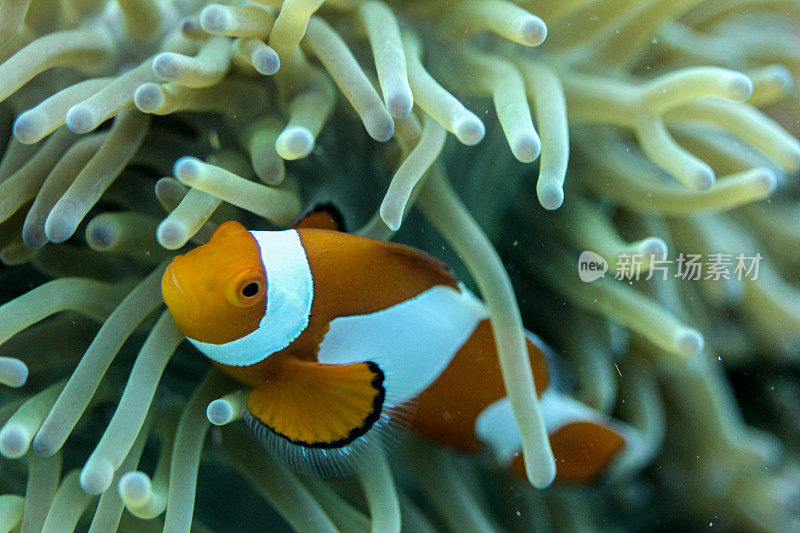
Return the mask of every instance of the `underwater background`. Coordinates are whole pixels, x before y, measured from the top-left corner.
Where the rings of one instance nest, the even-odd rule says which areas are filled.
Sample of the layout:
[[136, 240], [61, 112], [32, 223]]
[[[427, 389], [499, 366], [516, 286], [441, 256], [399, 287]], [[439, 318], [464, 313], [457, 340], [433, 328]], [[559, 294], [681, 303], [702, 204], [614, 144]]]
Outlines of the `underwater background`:
[[[393, 531], [493, 531], [656, 530], [800, 531], [800, 279], [800, 142], [800, 2], [793, 0], [266, 0], [213, 4], [195, 0], [0, 0], [0, 505], [1, 531]], [[269, 456], [238, 419], [244, 395], [183, 339], [162, 304], [159, 279], [170, 258], [206, 241], [222, 221], [239, 220], [250, 230], [284, 228], [321, 202], [337, 205], [352, 232], [412, 244], [444, 260], [488, 303], [509, 395], [524, 411], [521, 424], [529, 481], [496, 469], [487, 456], [465, 456], [407, 434], [375, 469], [351, 479], [321, 480], [297, 476]], [[538, 420], [530, 370], [519, 348], [523, 325], [543, 338], [559, 356], [558, 375], [576, 398], [633, 426], [644, 445], [617, 460], [602, 479], [588, 486], [548, 485], [553, 459]], [[607, 269], [604, 277], [585, 282], [578, 267], [586, 250]], [[173, 164], [185, 155], [202, 161], [193, 173], [174, 172]], [[205, 410], [213, 400], [229, 415], [211, 425]]]

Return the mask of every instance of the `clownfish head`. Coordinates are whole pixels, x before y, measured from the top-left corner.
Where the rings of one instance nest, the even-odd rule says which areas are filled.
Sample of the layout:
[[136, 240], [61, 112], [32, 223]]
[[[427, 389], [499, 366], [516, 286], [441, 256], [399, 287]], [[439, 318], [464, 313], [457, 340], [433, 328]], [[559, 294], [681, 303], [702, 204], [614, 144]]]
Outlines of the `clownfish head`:
[[243, 337], [256, 330], [265, 314], [267, 302], [267, 278], [258, 243], [251, 232], [233, 220], [221, 225], [206, 244], [175, 258], [167, 268], [162, 279], [162, 296], [176, 324], [183, 334], [193, 340], [214, 345], [225, 344]]

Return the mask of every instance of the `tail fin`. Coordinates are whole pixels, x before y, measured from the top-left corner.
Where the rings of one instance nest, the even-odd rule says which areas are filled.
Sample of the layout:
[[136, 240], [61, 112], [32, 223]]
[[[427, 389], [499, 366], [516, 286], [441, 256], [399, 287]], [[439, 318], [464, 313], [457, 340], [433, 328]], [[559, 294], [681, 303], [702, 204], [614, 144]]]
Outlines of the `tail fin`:
[[[550, 387], [541, 397], [541, 406], [556, 463], [556, 482], [589, 483], [601, 477], [625, 450], [639, 445], [639, 435], [632, 427], [601, 413]], [[485, 410], [479, 418], [476, 427], [479, 438], [492, 449], [498, 462], [508, 466], [515, 473], [525, 477], [524, 461], [521, 452], [521, 442], [508, 399], [503, 398]]]

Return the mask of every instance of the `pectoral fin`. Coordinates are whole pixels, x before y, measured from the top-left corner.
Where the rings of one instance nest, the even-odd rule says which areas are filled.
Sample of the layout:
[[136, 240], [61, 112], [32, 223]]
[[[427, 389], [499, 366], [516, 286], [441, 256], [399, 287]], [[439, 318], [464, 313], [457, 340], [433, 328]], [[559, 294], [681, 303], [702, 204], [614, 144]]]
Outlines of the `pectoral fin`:
[[249, 393], [247, 407], [252, 417], [276, 435], [296, 445], [307, 447], [329, 449], [346, 446], [366, 433], [380, 417], [385, 398], [384, 374], [375, 363], [367, 362], [342, 365], [331, 365], [298, 360], [291, 360], [282, 364], [280, 368], [268, 382]]

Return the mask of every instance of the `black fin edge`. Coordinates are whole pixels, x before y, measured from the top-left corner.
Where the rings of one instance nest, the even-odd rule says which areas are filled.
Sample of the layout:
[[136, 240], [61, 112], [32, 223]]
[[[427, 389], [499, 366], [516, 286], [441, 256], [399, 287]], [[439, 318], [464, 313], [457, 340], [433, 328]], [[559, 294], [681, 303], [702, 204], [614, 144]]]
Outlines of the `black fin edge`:
[[384, 373], [375, 363], [368, 361], [364, 363], [375, 375], [372, 380], [371, 385], [379, 392], [373, 399], [373, 406], [372, 410], [363, 421], [361, 425], [350, 430], [347, 436], [337, 440], [328, 442], [311, 443], [289, 437], [274, 429], [248, 410], [249, 417], [244, 418], [248, 425], [255, 431], [252, 423], [256, 421], [262, 426], [270, 431], [277, 436], [285, 440], [294, 445], [301, 446], [307, 448], [330, 449], [341, 448], [351, 443], [368, 432], [380, 418], [386, 395], [384, 384]]
[[244, 413], [244, 421], [251, 432], [268, 454], [297, 474], [326, 479], [347, 477], [360, 470], [375, 465], [380, 457], [385, 456], [398, 447], [405, 432], [404, 425], [396, 423], [398, 417], [402, 418], [404, 408], [387, 405], [368, 434], [340, 448], [329, 449], [319, 448], [309, 448], [293, 444], [274, 433], [245, 408]]

